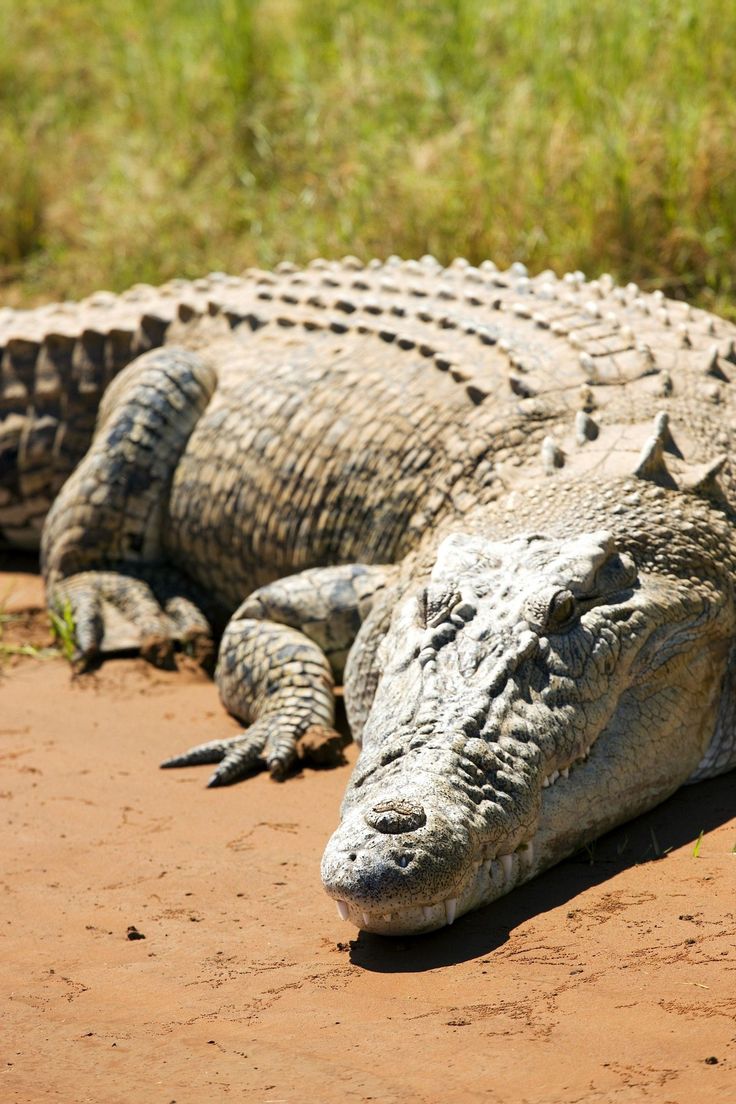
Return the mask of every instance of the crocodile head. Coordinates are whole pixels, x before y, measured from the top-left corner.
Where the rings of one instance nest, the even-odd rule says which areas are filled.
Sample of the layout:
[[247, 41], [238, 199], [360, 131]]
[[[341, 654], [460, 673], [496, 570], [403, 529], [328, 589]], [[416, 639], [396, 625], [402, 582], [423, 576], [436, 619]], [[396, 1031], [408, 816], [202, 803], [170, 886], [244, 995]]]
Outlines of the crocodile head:
[[363, 734], [363, 747], [345, 798], [341, 823], [328, 844], [322, 863], [323, 883], [342, 915], [366, 930], [387, 934], [430, 931], [496, 898], [606, 830], [663, 800], [695, 771], [713, 734], [728, 650], [735, 632], [732, 594], [695, 546], [689, 568], [687, 538], [682, 536], [675, 558], [663, 547], [642, 559], [603, 530], [565, 538], [530, 534], [494, 542], [474, 534], [454, 534], [441, 544], [427, 585], [416, 588], [398, 604], [379, 652], [380, 679]]

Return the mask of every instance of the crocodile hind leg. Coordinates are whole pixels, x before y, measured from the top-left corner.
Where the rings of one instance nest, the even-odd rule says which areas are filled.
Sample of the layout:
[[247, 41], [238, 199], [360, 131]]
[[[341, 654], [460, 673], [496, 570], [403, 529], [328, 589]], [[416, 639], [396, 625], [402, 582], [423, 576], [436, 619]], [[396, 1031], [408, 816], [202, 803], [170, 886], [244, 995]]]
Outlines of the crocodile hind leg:
[[214, 391], [215, 374], [199, 357], [187, 351], [170, 348], [143, 355], [120, 374], [105, 394], [95, 437], [87, 455], [61, 491], [48, 516], [42, 536], [42, 563], [50, 607], [74, 625], [78, 663], [85, 666], [101, 652], [136, 646], [153, 662], [169, 663], [174, 639], [195, 643], [200, 652], [207, 652], [210, 629], [193, 587], [164, 564], [162, 537], [172, 476], [192, 430]]
[[340, 679], [348, 650], [377, 593], [393, 580], [396, 567], [359, 564], [308, 570], [265, 586], [250, 595], [232, 618], [223, 636], [215, 678], [227, 711], [251, 727], [234, 738], [207, 742], [161, 764], [166, 768], [218, 762], [219, 766], [208, 782], [211, 787], [230, 784], [265, 764], [274, 778], [282, 778], [296, 759], [298, 744], [317, 736], [317, 745], [339, 748], [344, 742], [334, 728], [335, 703], [333, 675]]

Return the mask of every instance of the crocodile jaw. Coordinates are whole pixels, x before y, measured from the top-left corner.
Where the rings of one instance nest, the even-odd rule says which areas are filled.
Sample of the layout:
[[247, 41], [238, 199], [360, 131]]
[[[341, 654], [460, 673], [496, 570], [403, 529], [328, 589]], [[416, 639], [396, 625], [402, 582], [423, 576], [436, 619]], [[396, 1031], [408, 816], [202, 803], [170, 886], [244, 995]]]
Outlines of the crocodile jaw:
[[[352, 922], [357, 928], [373, 933], [392, 936], [427, 933], [451, 924], [467, 912], [490, 903], [537, 873], [533, 843], [508, 855], [474, 863], [470, 879], [452, 895], [432, 904], [416, 905], [363, 907], [359, 904], [335, 897], [339, 918]], [[329, 876], [329, 866], [323, 865], [323, 879], [327, 884]], [[333, 891], [328, 888], [328, 893], [333, 897]]]

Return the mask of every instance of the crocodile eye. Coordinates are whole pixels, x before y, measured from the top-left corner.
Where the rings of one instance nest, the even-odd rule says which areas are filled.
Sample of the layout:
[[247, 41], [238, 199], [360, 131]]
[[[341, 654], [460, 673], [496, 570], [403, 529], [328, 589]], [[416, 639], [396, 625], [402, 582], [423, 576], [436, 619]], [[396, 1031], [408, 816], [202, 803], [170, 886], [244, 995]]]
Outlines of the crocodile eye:
[[577, 606], [575, 598], [569, 590], [561, 590], [554, 595], [550, 602], [547, 613], [547, 627], [552, 630], [559, 629], [566, 626], [572, 619], [576, 612]]

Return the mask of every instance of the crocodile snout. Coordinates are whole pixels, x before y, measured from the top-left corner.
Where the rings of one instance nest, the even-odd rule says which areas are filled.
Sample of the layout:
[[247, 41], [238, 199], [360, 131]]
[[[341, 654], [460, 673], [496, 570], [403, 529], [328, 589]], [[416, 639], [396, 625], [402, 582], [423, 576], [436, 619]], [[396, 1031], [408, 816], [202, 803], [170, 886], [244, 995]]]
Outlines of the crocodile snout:
[[350, 911], [354, 922], [373, 931], [371, 916], [385, 929], [385, 916], [406, 909], [412, 910], [414, 931], [426, 928], [423, 908], [438, 906], [436, 926], [446, 922], [443, 901], [456, 899], [472, 868], [473, 853], [467, 831], [447, 815], [447, 811], [420, 796], [397, 794], [347, 810], [327, 846], [322, 861], [322, 880], [327, 893], [337, 901], [339, 914], [346, 917]]

